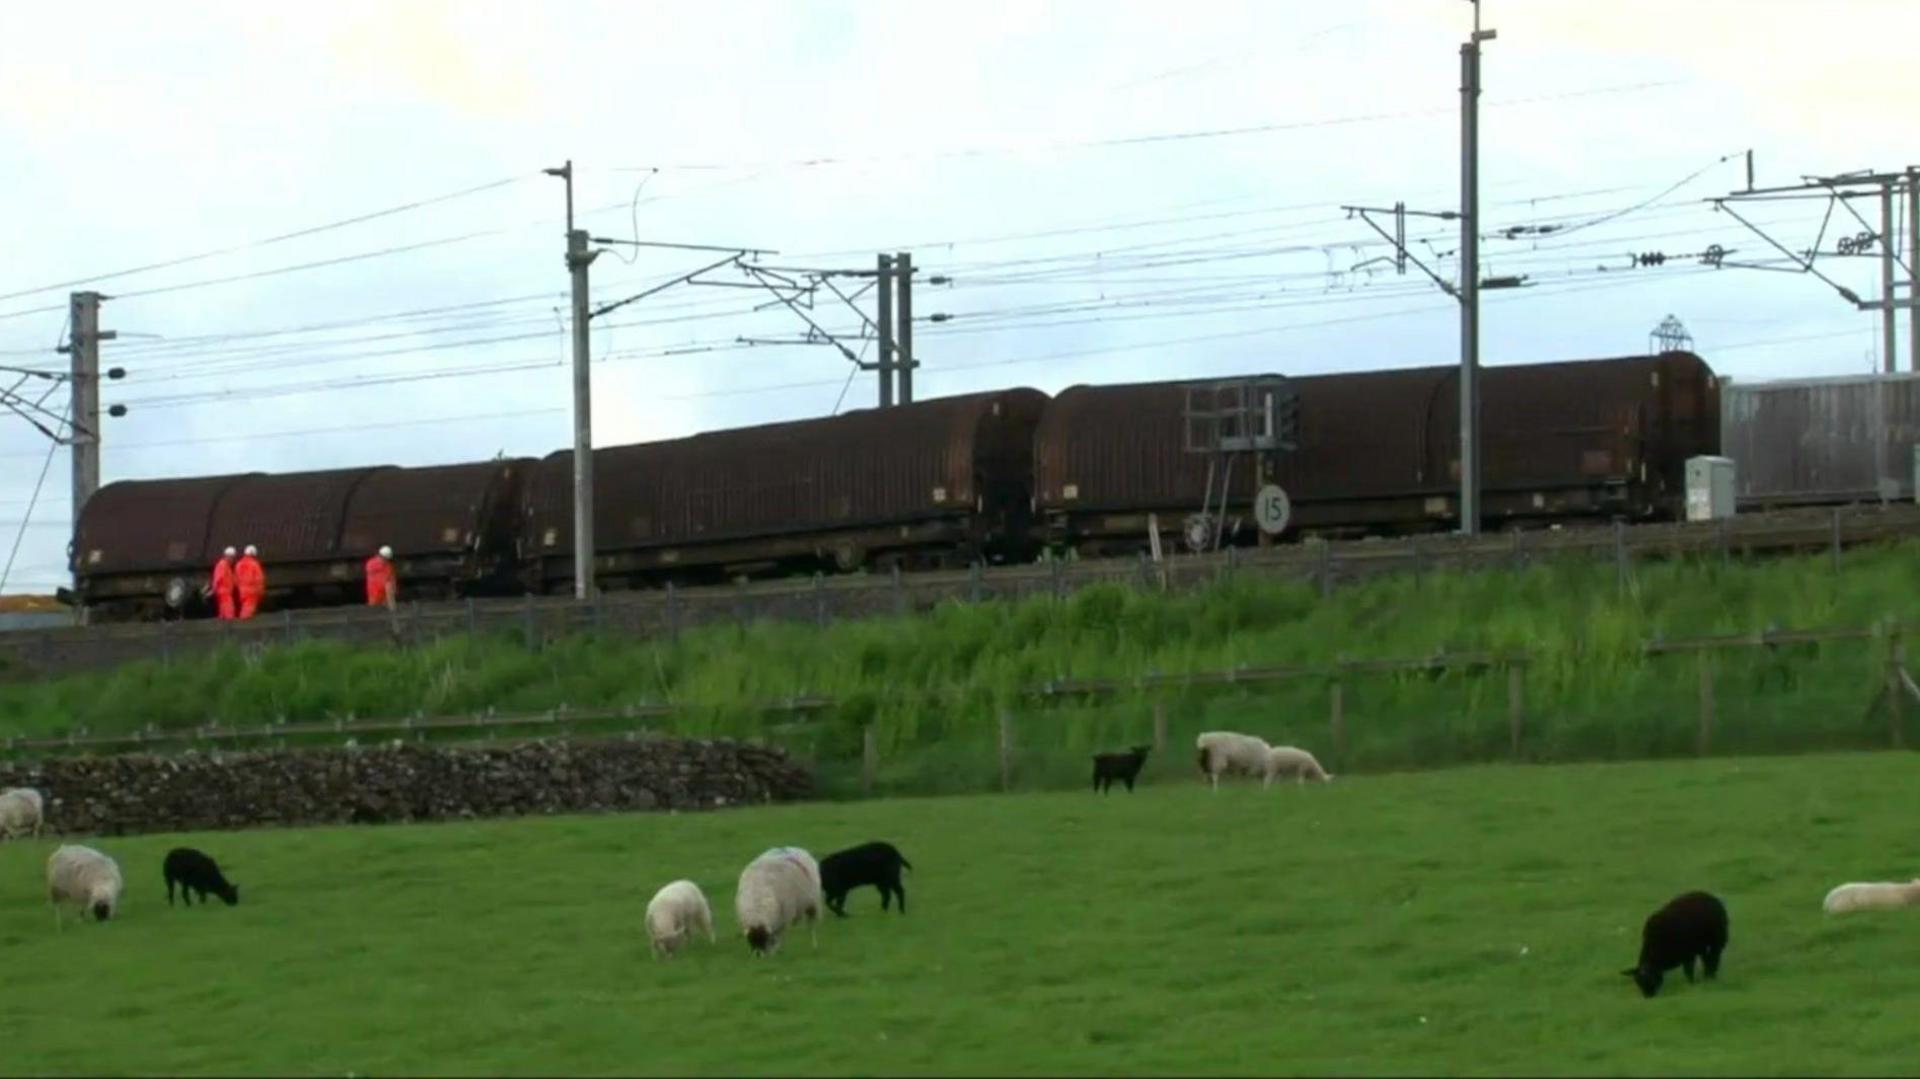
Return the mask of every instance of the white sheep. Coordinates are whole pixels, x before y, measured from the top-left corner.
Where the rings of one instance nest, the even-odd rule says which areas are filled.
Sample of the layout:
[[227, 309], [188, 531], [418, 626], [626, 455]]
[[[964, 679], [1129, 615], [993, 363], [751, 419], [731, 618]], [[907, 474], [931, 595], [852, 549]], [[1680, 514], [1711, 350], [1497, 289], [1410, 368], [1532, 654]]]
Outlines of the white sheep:
[[1198, 766], [1208, 778], [1214, 790], [1218, 788], [1220, 775], [1229, 772], [1238, 772], [1266, 777], [1271, 748], [1264, 740], [1256, 736], [1227, 732], [1214, 731], [1200, 734], [1195, 742], [1198, 752]]
[[646, 909], [646, 926], [656, 958], [672, 955], [688, 942], [696, 930], [704, 930], [710, 942], [715, 940], [710, 905], [700, 889], [693, 881], [681, 879], [665, 885], [654, 896]]
[[736, 894], [736, 915], [752, 952], [757, 955], [769, 955], [778, 950], [781, 938], [786, 929], [803, 917], [807, 920], [813, 944], [817, 949], [817, 925], [823, 900], [818, 865], [809, 853], [799, 848], [786, 847], [770, 849], [759, 856], [742, 871]]
[[1885, 910], [1920, 905], [1920, 877], [1906, 882], [1852, 882], [1837, 886], [1827, 894], [1823, 903], [1823, 910], [1829, 914], [1866, 910]]
[[1311, 752], [1291, 745], [1270, 747], [1263, 776], [1263, 787], [1269, 785], [1276, 776], [1293, 775], [1300, 784], [1311, 778], [1324, 782], [1330, 782], [1334, 776], [1326, 772]]
[[110, 857], [92, 848], [78, 845], [62, 845], [50, 855], [47, 865], [48, 898], [55, 911], [57, 928], [63, 926], [60, 904], [66, 902], [92, 912], [97, 920], [105, 921], [115, 914], [123, 886], [123, 879], [117, 863]]
[[36, 838], [40, 835], [44, 817], [44, 801], [40, 792], [31, 788], [12, 788], [0, 793], [0, 839], [7, 839], [30, 834]]

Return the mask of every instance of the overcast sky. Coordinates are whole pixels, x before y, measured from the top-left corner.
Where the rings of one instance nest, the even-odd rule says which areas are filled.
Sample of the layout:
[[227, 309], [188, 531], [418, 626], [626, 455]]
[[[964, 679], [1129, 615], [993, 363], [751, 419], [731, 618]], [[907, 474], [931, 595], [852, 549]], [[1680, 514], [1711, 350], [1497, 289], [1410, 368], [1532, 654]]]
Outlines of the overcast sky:
[[[58, 367], [69, 290], [104, 291], [105, 362], [130, 372], [103, 393], [131, 411], [105, 423], [102, 480], [547, 454], [571, 444], [563, 186], [539, 170], [573, 158], [580, 220], [594, 235], [776, 249], [765, 265], [871, 269], [877, 251], [911, 251], [923, 273], [914, 313], [953, 318], [917, 327], [918, 395], [1262, 371], [1302, 374], [1458, 361], [1458, 307], [1416, 271], [1395, 277], [1373, 232], [1338, 209], [1344, 203], [1452, 210], [1459, 199], [1459, 48], [1473, 22], [1465, 0], [892, 4], [704, 0], [615, 4], [337, 3], [285, 13], [278, 4], [15, 4], [0, 49], [0, 365]], [[1529, 275], [1534, 287], [1484, 297], [1482, 359], [1494, 364], [1641, 353], [1656, 322], [1677, 314], [1715, 370], [1741, 379], [1866, 372], [1877, 364], [1878, 322], [1806, 275], [1706, 268], [1690, 258], [1713, 244], [1759, 259], [1765, 243], [1700, 200], [1744, 188], [1748, 148], [1762, 187], [1843, 171], [1917, 164], [1920, 5], [1907, 0], [1487, 0], [1481, 165], [1484, 232], [1540, 222], [1579, 227], [1558, 235], [1483, 242], [1484, 273]], [[805, 332], [800, 318], [746, 289], [676, 286], [593, 322], [596, 444], [618, 444], [873, 405], [876, 384], [829, 347], [735, 345]], [[10, 550], [44, 466], [50, 466], [5, 591], [48, 591], [66, 580], [70, 461], [29, 424], [0, 411], [0, 543]], [[593, 264], [593, 300], [614, 301], [721, 256], [618, 247]], [[1823, 205], [1756, 210], [1793, 247], [1812, 242]], [[1452, 279], [1457, 226], [1415, 219], [1418, 250]], [[1880, 287], [1877, 258], [1835, 261], [1835, 278], [1870, 296]], [[811, 314], [827, 330], [853, 334], [857, 317], [836, 299]], [[1663, 267], [1628, 272], [1633, 252], [1676, 255]], [[417, 207], [291, 238], [278, 237], [416, 203]]]

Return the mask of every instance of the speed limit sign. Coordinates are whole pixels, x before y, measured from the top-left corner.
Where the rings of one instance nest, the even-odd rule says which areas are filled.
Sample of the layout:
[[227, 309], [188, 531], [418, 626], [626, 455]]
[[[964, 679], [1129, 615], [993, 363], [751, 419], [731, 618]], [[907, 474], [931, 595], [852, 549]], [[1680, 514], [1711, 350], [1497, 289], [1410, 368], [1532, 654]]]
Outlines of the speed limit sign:
[[1291, 512], [1290, 500], [1282, 488], [1277, 485], [1268, 484], [1260, 489], [1255, 499], [1254, 514], [1257, 525], [1264, 532], [1270, 535], [1277, 535], [1283, 532], [1289, 523]]

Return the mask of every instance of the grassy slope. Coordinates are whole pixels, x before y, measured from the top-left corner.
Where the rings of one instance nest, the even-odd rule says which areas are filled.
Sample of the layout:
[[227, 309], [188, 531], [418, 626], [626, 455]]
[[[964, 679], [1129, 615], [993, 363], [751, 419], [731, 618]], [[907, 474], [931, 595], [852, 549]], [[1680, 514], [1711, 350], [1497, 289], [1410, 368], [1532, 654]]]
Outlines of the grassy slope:
[[[1889, 615], [1913, 616], [1920, 591], [1920, 544], [1852, 554], [1837, 576], [1824, 556], [1751, 565], [1645, 564], [1624, 596], [1610, 567], [1585, 562], [1510, 572], [1380, 580], [1344, 588], [1324, 600], [1310, 587], [1244, 576], [1204, 594], [1164, 597], [1113, 585], [1068, 600], [948, 607], [925, 617], [814, 627], [785, 624], [709, 628], [672, 643], [577, 639], [533, 655], [511, 640], [455, 640], [411, 651], [355, 650], [324, 644], [177, 665], [137, 664], [107, 675], [0, 686], [0, 734], [60, 733], [76, 722], [94, 731], [337, 716], [539, 709], [671, 700], [701, 707], [676, 725], [686, 733], [768, 734], [822, 758], [829, 783], [844, 785], [865, 723], [877, 724], [886, 786], [919, 792], [976, 788], [997, 780], [995, 712], [1011, 706], [1019, 731], [1021, 782], [1029, 788], [1079, 783], [1087, 751], [1146, 738], [1154, 701], [1142, 694], [1088, 706], [1039, 706], [1013, 701], [1012, 691], [1053, 678], [1119, 676], [1317, 661], [1341, 655], [1416, 657], [1438, 648], [1535, 648], [1543, 659], [1527, 674], [1528, 757], [1554, 760], [1656, 757], [1691, 752], [1699, 682], [1692, 658], [1640, 659], [1641, 639], [1750, 631], [1765, 626], [1866, 625]], [[1328, 686], [1318, 682], [1169, 696], [1174, 746], [1207, 726], [1236, 726], [1315, 747], [1338, 770], [1379, 770], [1420, 764], [1501, 759], [1508, 750], [1505, 676], [1367, 677], [1344, 686], [1350, 752], [1334, 753], [1328, 734]], [[1885, 746], [1885, 723], [1865, 716], [1880, 662], [1875, 648], [1850, 643], [1718, 656], [1716, 749], [1734, 753]], [[806, 693], [832, 694], [846, 703], [809, 724], [774, 723], [742, 704]], [[930, 688], [953, 694], [934, 704], [907, 696]]]
[[[9, 970], [32, 972], [31, 989], [0, 994], [0, 1070], [9, 1073], [469, 1073], [1420, 1074], [1916, 1074], [1911, 1018], [1920, 1004], [1920, 967], [1893, 958], [1911, 953], [1920, 911], [1827, 919], [1819, 900], [1835, 882], [1911, 875], [1912, 756], [1861, 755], [1460, 770], [1263, 791], [1243, 783], [1214, 797], [1190, 781], [1102, 799], [1086, 792], [764, 808], [707, 815], [616, 817], [98, 840], [128, 871], [124, 920], [55, 931], [39, 887], [49, 840], [0, 845], [0, 951]], [[877, 836], [896, 840], [912, 861], [909, 916], [882, 915], [871, 889], [854, 894], [849, 920], [824, 923], [817, 952], [801, 934], [773, 961], [752, 961], [735, 932], [731, 897], [738, 868], [767, 845], [797, 842], [819, 853]], [[1725, 897], [1733, 934], [1720, 982], [1689, 987], [1680, 976], [1649, 1003], [1617, 972], [1635, 959], [1640, 920], [1667, 897], [1698, 886]], [[699, 881], [715, 906], [720, 942], [665, 965], [648, 958], [640, 916], [654, 887], [682, 874]], [[238, 909], [168, 910], [157, 870], [164, 851], [184, 838], [232, 864], [245, 898]]]

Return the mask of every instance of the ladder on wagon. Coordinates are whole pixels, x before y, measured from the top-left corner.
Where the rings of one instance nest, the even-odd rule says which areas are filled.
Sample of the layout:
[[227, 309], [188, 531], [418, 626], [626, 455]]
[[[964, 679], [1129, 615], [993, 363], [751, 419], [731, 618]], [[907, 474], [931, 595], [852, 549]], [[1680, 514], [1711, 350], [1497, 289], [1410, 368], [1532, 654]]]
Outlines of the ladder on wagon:
[[[1272, 453], [1296, 448], [1298, 406], [1294, 391], [1282, 375], [1262, 375], [1190, 383], [1185, 386], [1184, 416], [1185, 452], [1207, 456], [1207, 470], [1198, 512], [1188, 515], [1183, 532], [1188, 548], [1196, 553], [1219, 548], [1227, 534], [1228, 512], [1236, 463], [1245, 458], [1244, 467], [1253, 471], [1255, 489], [1269, 477]], [[1231, 532], [1237, 536], [1243, 520], [1235, 515]]]

